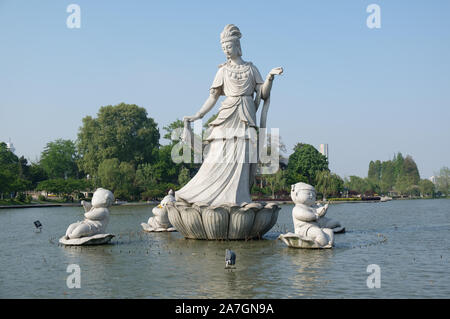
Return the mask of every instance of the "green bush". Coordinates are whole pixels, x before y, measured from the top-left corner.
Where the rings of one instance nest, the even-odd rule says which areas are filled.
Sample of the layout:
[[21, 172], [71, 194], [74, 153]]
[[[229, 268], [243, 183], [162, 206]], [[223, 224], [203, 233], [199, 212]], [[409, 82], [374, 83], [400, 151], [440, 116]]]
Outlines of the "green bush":
[[25, 202], [26, 198], [26, 195], [23, 193], [21, 192], [16, 195], [16, 200], [20, 201], [21, 202]]
[[40, 194], [38, 197], [38, 200], [41, 201], [46, 201], [46, 197], [44, 195]]
[[25, 201], [27, 203], [31, 203], [32, 199], [33, 199], [31, 195], [27, 195]]
[[160, 189], [151, 189], [153, 190], [148, 190], [141, 193], [141, 199], [146, 201], [149, 200], [158, 200], [158, 199], [163, 197], [166, 195], [164, 191]]

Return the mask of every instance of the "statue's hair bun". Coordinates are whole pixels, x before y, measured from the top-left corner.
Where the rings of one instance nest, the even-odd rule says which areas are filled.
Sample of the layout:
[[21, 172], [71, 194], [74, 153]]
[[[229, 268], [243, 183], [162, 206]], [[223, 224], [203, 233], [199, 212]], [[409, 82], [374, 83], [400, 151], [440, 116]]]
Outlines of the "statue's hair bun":
[[224, 29], [220, 35], [221, 41], [221, 42], [225, 42], [235, 40], [239, 40], [242, 36], [242, 35], [238, 27], [233, 24], [229, 24], [225, 26]]

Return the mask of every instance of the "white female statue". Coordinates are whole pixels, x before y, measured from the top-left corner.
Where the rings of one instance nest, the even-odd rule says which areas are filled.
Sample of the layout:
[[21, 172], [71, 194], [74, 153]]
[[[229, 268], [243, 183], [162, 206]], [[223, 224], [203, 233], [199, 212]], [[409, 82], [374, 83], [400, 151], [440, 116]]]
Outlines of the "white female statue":
[[251, 62], [247, 62], [242, 59], [242, 53], [240, 44], [241, 32], [234, 24], [228, 24], [224, 29], [220, 36], [222, 47], [228, 61], [220, 65], [210, 89], [210, 95], [202, 107], [195, 115], [184, 117], [184, 121], [191, 122], [203, 118], [205, 114], [213, 108], [221, 95], [226, 97], [219, 110], [217, 118], [209, 124], [210, 132], [206, 140], [209, 144], [206, 156], [197, 174], [182, 188], [176, 192], [176, 200], [191, 203], [201, 202], [210, 205], [219, 205], [227, 203], [240, 205], [245, 202], [251, 202], [250, 189], [256, 170], [257, 163], [252, 163], [248, 158], [252, 146], [248, 136], [248, 129], [257, 130], [256, 113], [261, 99], [265, 100], [269, 98], [274, 76], [283, 73], [282, 67], [272, 69], [264, 82], [258, 70]]

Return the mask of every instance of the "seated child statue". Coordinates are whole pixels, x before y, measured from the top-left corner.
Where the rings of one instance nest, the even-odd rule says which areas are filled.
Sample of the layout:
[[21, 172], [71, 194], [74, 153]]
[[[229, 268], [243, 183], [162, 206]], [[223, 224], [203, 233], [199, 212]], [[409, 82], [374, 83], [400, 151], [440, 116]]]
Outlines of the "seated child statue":
[[82, 205], [84, 206], [85, 214], [84, 213], [85, 218], [83, 221], [79, 221], [70, 225], [66, 232], [65, 239], [73, 239], [92, 236], [105, 233], [106, 227], [109, 221], [109, 211], [108, 207], [112, 205], [114, 201], [114, 196], [111, 191], [102, 188], [98, 188], [93, 195], [91, 204], [82, 201]]
[[173, 231], [175, 230], [171, 224], [168, 217], [168, 213], [166, 207], [167, 204], [171, 202], [175, 202], [174, 191], [171, 189], [168, 194], [168, 195], [164, 197], [160, 204], [153, 208], [152, 212], [154, 216], [150, 217], [147, 223], [140, 223], [145, 231]]
[[319, 206], [315, 205], [316, 197], [316, 192], [313, 186], [305, 183], [298, 183], [291, 186], [291, 197], [295, 204], [295, 206], [292, 213], [295, 231], [295, 234], [305, 240], [314, 242], [314, 246], [322, 248], [331, 248], [334, 242], [334, 234], [332, 228], [321, 228], [323, 224], [328, 224], [331, 226], [340, 226], [340, 224], [329, 219], [325, 220], [325, 223], [321, 223], [320, 221], [326, 213], [328, 207], [328, 203], [324, 206]]

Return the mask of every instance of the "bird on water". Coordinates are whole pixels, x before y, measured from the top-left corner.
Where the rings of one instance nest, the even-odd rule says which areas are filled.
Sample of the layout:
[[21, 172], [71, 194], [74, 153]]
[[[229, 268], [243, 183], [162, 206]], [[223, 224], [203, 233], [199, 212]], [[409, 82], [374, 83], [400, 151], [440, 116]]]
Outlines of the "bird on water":
[[231, 266], [234, 266], [236, 261], [236, 253], [229, 249], [226, 249], [225, 256], [225, 264], [226, 262], [225, 268], [231, 268]]

